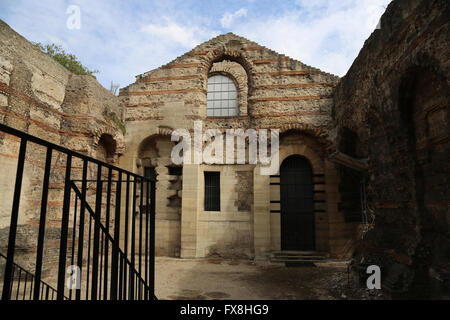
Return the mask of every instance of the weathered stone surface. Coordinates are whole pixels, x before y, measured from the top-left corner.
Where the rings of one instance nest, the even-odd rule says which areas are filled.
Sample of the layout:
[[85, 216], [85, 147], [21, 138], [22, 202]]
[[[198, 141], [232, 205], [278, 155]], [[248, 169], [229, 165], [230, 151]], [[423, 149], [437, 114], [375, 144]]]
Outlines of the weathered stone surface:
[[[173, 210], [174, 194], [166, 180], [167, 170], [161, 166], [160, 159], [165, 159], [163, 166], [170, 165], [170, 148], [161, 151], [157, 143], [147, 143], [167, 139], [172, 130], [180, 128], [192, 131], [196, 120], [203, 120], [202, 132], [208, 129], [259, 129], [279, 129], [283, 137], [281, 161], [288, 156], [295, 154], [303, 155], [313, 162], [314, 174], [326, 174], [325, 180], [330, 191], [330, 208], [337, 207], [338, 198], [333, 196], [338, 182], [333, 177], [335, 169], [324, 170], [323, 164], [327, 148], [331, 148], [334, 127], [330, 114], [332, 106], [332, 93], [339, 78], [277, 53], [239, 36], [229, 33], [209, 40], [160, 68], [144, 73], [136, 78], [136, 82], [120, 90], [120, 97], [126, 109], [127, 131], [125, 138], [127, 152], [120, 160], [120, 165], [143, 174], [145, 167], [155, 167], [158, 174], [157, 195], [157, 219], [174, 219], [165, 213]], [[270, 184], [258, 185], [265, 179], [259, 179], [260, 171], [255, 169], [255, 165], [208, 165], [203, 163], [186, 175], [183, 171], [183, 187], [196, 186], [196, 191], [183, 192], [181, 214], [181, 235], [178, 239], [182, 257], [201, 257], [213, 254], [224, 256], [241, 256], [265, 258], [271, 250], [279, 250], [281, 232], [279, 222], [271, 217], [271, 206], [261, 204], [257, 193], [275, 195], [277, 190], [269, 192]], [[227, 75], [234, 83], [237, 90], [237, 116], [206, 116], [207, 85], [208, 77], [217, 74]], [[328, 228], [328, 211], [321, 213], [316, 225], [318, 250], [331, 251], [333, 256], [342, 257], [343, 245], [351, 241], [353, 226], [341, 221], [334, 228]], [[220, 171], [220, 212], [209, 212], [204, 210], [204, 171]], [[161, 253], [173, 252], [173, 240], [161, 236], [157, 242]], [[167, 225], [162, 223], [156, 233], [162, 235], [167, 234]], [[326, 196], [314, 209], [325, 211], [321, 206], [329, 200]], [[302, 137], [291, 144], [288, 139], [296, 134]], [[331, 233], [337, 230], [348, 230], [347, 232]], [[342, 214], [336, 210], [335, 216]]]
[[[118, 119], [123, 121], [120, 100], [104, 88], [93, 77], [73, 75], [50, 57], [37, 50], [31, 43], [15, 32], [4, 22], [0, 20], [0, 122], [9, 126], [54, 143], [85, 154], [96, 157], [98, 145], [101, 137], [106, 134], [112, 136], [116, 145], [111, 161], [117, 160], [118, 155], [124, 151], [122, 130], [107, 116], [114, 112]], [[45, 158], [45, 148], [29, 143], [27, 147], [16, 245], [17, 249], [15, 261], [33, 272], [34, 266]], [[53, 156], [47, 215], [48, 219], [44, 260], [44, 271], [54, 268], [59, 254], [59, 238], [64, 178], [65, 157], [54, 152]], [[19, 139], [2, 133], [0, 137], [0, 161], [1, 165], [0, 198], [0, 252], [6, 253], [7, 238], [9, 233], [9, 226], [19, 145]], [[80, 163], [74, 160], [73, 178], [80, 177]]]
[[[450, 89], [449, 85], [450, 65], [449, 55], [450, 25], [450, 5], [448, 1], [435, 0], [431, 1], [410, 0], [392, 2], [381, 19], [381, 29], [375, 31], [367, 41], [347, 74], [338, 85], [335, 92], [333, 113], [338, 125], [337, 146], [353, 145], [354, 157], [370, 159], [368, 189], [368, 200], [375, 217], [375, 226], [366, 236], [358, 255], [366, 261], [379, 264], [387, 280], [385, 288], [407, 292], [415, 291], [425, 295], [430, 293], [431, 289], [420, 285], [434, 282], [448, 289], [450, 254], [449, 225], [450, 217], [448, 209], [449, 194], [449, 121]], [[343, 134], [346, 130], [353, 133], [353, 137]]]
[[[271, 251], [281, 249], [280, 177], [261, 175], [261, 164], [227, 165], [190, 164], [177, 171], [170, 158], [174, 142], [169, 138], [174, 129], [183, 128], [192, 132], [195, 120], [203, 120], [203, 131], [216, 127], [222, 132], [229, 128], [280, 129], [280, 162], [294, 154], [307, 158], [314, 174], [315, 249], [339, 258], [350, 257], [357, 246], [355, 259], [382, 266], [385, 288], [407, 292], [416, 289], [427, 292], [420, 284], [448, 286], [450, 255], [448, 199], [449, 195], [449, 76], [450, 4], [444, 0], [398, 0], [391, 3], [381, 20], [381, 29], [374, 31], [345, 77], [341, 79], [230, 33], [218, 36], [200, 45], [166, 65], [138, 76], [135, 82], [120, 90], [120, 97], [115, 97], [91, 77], [73, 75], [0, 21], [0, 122], [18, 129], [141, 174], [152, 168], [157, 175], [156, 212], [156, 254], [186, 257], [224, 256], [265, 259]], [[33, 245], [29, 239], [35, 239], [43, 171], [44, 148], [29, 146], [24, 174], [23, 196], [18, 231], [19, 261], [33, 270]], [[2, 176], [0, 183], [0, 250], [5, 251], [19, 140], [3, 133], [0, 137], [0, 160]], [[54, 154], [48, 213], [50, 227], [45, 252], [49, 268], [56, 263], [63, 191], [65, 158]], [[207, 82], [209, 75], [226, 74], [235, 82], [238, 93], [236, 117], [206, 117]], [[366, 178], [367, 212], [376, 219], [362, 241], [355, 242], [367, 226], [361, 226], [346, 198], [356, 195], [361, 177]], [[220, 211], [204, 211], [204, 171], [220, 172]], [[366, 176], [334, 163], [328, 157], [329, 152], [337, 150], [354, 158], [367, 158], [369, 170]], [[88, 187], [88, 201], [95, 201], [95, 188]], [[74, 178], [80, 178], [80, 163], [75, 163]], [[95, 168], [89, 167], [88, 178], [95, 178]], [[124, 224], [120, 235], [124, 238]]]

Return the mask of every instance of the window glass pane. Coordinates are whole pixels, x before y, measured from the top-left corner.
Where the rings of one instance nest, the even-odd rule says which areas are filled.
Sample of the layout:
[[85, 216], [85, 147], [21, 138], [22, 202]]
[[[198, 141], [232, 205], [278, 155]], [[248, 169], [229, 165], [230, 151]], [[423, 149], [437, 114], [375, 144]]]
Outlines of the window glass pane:
[[228, 99], [229, 97], [228, 92], [221, 92], [221, 99]]
[[237, 94], [236, 87], [232, 79], [223, 75], [216, 75], [209, 77], [208, 82], [207, 89], [207, 116], [232, 116], [237, 115]]
[[221, 108], [228, 108], [228, 100], [222, 100], [221, 103]]
[[223, 92], [226, 91], [224, 92], [228, 91], [228, 84], [227, 83], [223, 83], [221, 86], [221, 91]]
[[204, 211], [220, 211], [220, 172], [204, 172], [204, 184], [205, 188], [204, 193]]
[[222, 109], [221, 112], [221, 116], [228, 116], [228, 109]]

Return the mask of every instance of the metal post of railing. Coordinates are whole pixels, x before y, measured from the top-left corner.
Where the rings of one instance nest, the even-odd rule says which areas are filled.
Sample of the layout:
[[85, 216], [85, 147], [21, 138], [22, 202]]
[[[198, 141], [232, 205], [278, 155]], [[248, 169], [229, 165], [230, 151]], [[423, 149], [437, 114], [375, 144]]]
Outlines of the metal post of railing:
[[66, 166], [65, 175], [65, 184], [63, 205], [63, 209], [61, 227], [60, 251], [59, 258], [58, 277], [57, 294], [58, 300], [64, 300], [65, 275], [66, 260], [67, 240], [69, 219], [70, 199], [70, 192], [71, 190], [70, 181], [72, 158], [72, 154], [67, 154]]
[[131, 218], [132, 216], [131, 227], [131, 236], [132, 234], [131, 243], [131, 263], [130, 284], [130, 290], [129, 288], [130, 295], [130, 299], [134, 301], [135, 291], [135, 279], [134, 275], [135, 265], [135, 234], [136, 236], [135, 224], [136, 202], [137, 188], [137, 184], [136, 177], [132, 177], [134, 178], [133, 183], [133, 192], [132, 207], [132, 211]]
[[146, 199], [145, 212], [146, 220], [145, 227], [146, 225], [145, 238], [145, 282], [146, 286], [144, 299], [147, 300], [149, 299], [149, 293], [147, 288], [148, 286], [148, 277], [149, 271], [148, 267], [149, 263], [148, 259], [149, 259], [148, 251], [149, 243], [149, 204], [150, 188], [150, 184], [148, 179], [146, 179]]
[[89, 292], [91, 279], [90, 275], [90, 271], [91, 243], [92, 223], [92, 216], [90, 215], [88, 215], [89, 219], [88, 236], [88, 245], [87, 262], [86, 281], [86, 300], [90, 299], [89, 298]]
[[128, 287], [127, 283], [129, 282], [128, 277], [127, 269], [127, 265], [126, 261], [128, 257], [128, 240], [129, 234], [128, 236], [129, 222], [129, 209], [130, 203], [129, 205], [130, 189], [130, 174], [127, 174], [126, 177], [127, 178], [126, 185], [126, 195], [125, 218], [125, 223], [124, 248], [124, 252], [123, 273], [123, 299], [126, 300], [128, 299], [127, 291], [128, 293]]
[[[140, 179], [140, 199], [139, 220], [139, 267], [138, 271], [139, 275], [142, 275], [142, 241], [143, 231], [142, 226], [143, 218], [142, 220], [143, 203], [144, 183], [143, 179]], [[139, 286], [139, 291], [138, 293], [139, 299], [142, 299], [142, 293], [141, 286]]]
[[102, 184], [101, 175], [102, 165], [98, 164], [96, 192], [96, 203], [95, 207], [94, 228], [94, 243], [93, 252], [92, 275], [91, 298], [93, 300], [97, 300], [98, 280], [99, 249], [100, 225], [101, 212], [102, 194]]
[[13, 265], [15, 246], [17, 227], [18, 218], [19, 212], [20, 198], [24, 166], [26, 150], [27, 140], [22, 137], [20, 144], [19, 156], [18, 158], [16, 176], [14, 193], [10, 224], [8, 243], [7, 255], [4, 275], [4, 279], [2, 295], [2, 300], [10, 300], [11, 287], [13, 278]]
[[[71, 260], [70, 265], [72, 266], [74, 265], [75, 253], [75, 244], [76, 232], [77, 214], [78, 198], [76, 194], [75, 197], [75, 202], [73, 220], [72, 235], [71, 254]], [[70, 288], [69, 291], [69, 300], [72, 300], [72, 294], [73, 288]], [[76, 274], [76, 278], [77, 277], [79, 276], [77, 272], [75, 270]], [[77, 281], [79, 280], [77, 279], [76, 279]]]
[[118, 271], [119, 263], [118, 265], [119, 253], [119, 248], [120, 226], [120, 209], [121, 202], [122, 172], [119, 172], [118, 177], [118, 181], [116, 185], [116, 200], [115, 205], [114, 228], [114, 242], [112, 248], [112, 256], [111, 277], [110, 296], [111, 300], [117, 300], [118, 276]]
[[[82, 278], [83, 257], [84, 237], [84, 233], [85, 211], [85, 206], [87, 187], [87, 167], [88, 163], [86, 159], [83, 159], [82, 180], [80, 206], [79, 228], [78, 247], [77, 265], [79, 269], [79, 275], [80, 279], [79, 280], [81, 284]], [[81, 300], [81, 288], [76, 290], [76, 300]]]
[[[111, 200], [112, 178], [112, 169], [108, 167], [108, 176], [107, 193], [106, 216], [105, 227], [108, 234], [109, 234], [110, 230], [110, 210]], [[107, 301], [108, 293], [108, 257], [109, 245], [109, 241], [105, 236], [105, 243], [104, 266], [104, 286], [103, 299]], [[116, 237], [114, 241], [117, 241]]]
[[156, 186], [156, 180], [151, 182], [151, 190], [150, 197], [151, 201], [150, 220], [150, 275], [149, 284], [151, 299], [155, 298], [154, 288], [155, 284], [155, 218]]
[[41, 276], [43, 253], [45, 231], [46, 217], [48, 196], [49, 184], [49, 180], [51, 167], [52, 153], [52, 148], [47, 147], [46, 154], [46, 158], [43, 185], [41, 203], [40, 217], [39, 226], [37, 248], [36, 261], [36, 265], [34, 283], [34, 300], [38, 300]]

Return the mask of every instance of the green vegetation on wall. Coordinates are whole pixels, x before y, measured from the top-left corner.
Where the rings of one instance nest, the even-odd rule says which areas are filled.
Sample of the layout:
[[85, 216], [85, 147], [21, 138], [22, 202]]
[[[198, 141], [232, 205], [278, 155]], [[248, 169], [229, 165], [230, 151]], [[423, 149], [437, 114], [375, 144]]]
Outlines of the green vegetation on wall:
[[106, 121], [108, 121], [108, 122], [116, 127], [121, 130], [121, 131], [125, 136], [126, 130], [125, 124], [119, 119], [119, 117], [115, 114], [117, 113], [113, 112], [107, 111], [109, 110], [105, 108], [104, 112], [103, 110], [103, 115]]
[[95, 79], [94, 73], [98, 73], [98, 70], [89, 70], [87, 67], [83, 66], [76, 56], [72, 54], [67, 53], [63, 50], [61, 46], [54, 44], [46, 44], [44, 45], [40, 43], [34, 43], [32, 44], [42, 52], [50, 56], [51, 57], [68, 70], [73, 73], [79, 75], [87, 75], [91, 76]]

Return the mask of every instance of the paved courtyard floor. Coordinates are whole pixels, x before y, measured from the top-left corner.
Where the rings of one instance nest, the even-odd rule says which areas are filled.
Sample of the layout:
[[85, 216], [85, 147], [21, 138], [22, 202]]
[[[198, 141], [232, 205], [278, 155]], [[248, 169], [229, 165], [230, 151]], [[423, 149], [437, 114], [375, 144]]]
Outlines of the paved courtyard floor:
[[193, 259], [180, 259], [164, 257], [156, 257], [156, 283], [155, 292], [158, 299], [204, 300], [209, 299], [247, 299], [251, 300], [258, 299], [288, 300], [343, 299], [381, 299], [379, 292], [370, 292], [365, 289], [356, 289], [348, 286], [346, 262], [327, 262], [317, 266], [287, 267], [282, 264], [277, 264], [266, 262], [255, 262], [247, 260], [228, 260], [217, 258]]

